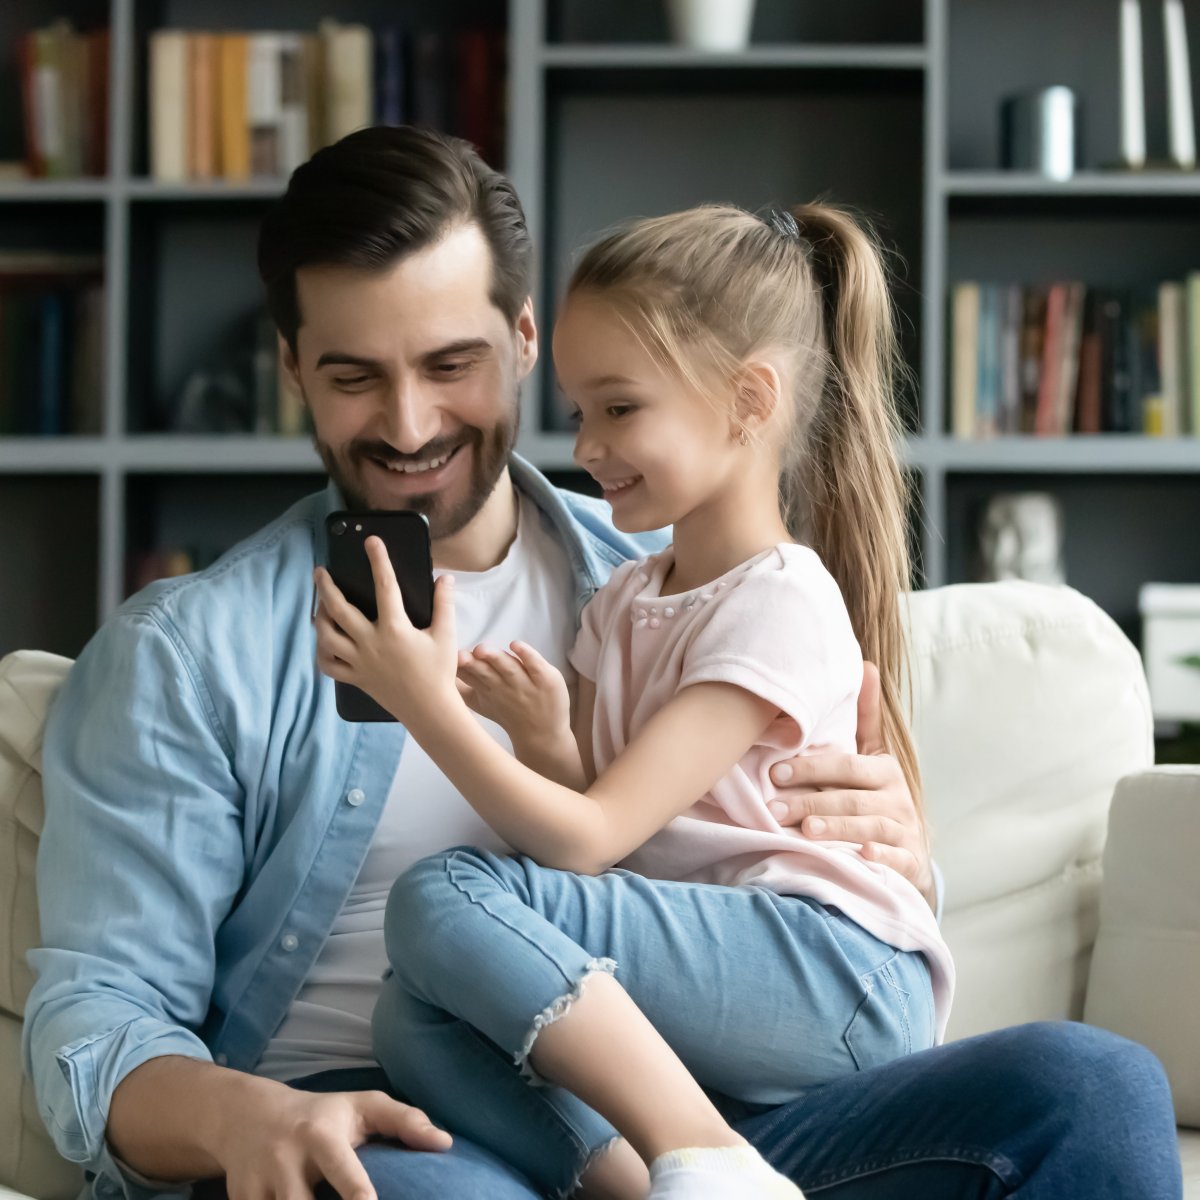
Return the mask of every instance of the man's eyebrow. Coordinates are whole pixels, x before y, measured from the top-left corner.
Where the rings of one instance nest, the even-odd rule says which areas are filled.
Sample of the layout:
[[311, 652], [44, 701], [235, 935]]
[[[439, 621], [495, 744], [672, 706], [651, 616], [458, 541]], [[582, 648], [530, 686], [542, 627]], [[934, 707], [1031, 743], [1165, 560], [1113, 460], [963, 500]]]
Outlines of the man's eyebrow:
[[[484, 338], [464, 338], [438, 347], [423, 354], [422, 359], [427, 362], [458, 354], [468, 353], [490, 350], [492, 346], [491, 342]], [[380, 360], [336, 351], [328, 351], [319, 356], [316, 366], [317, 371], [329, 365], [341, 366], [352, 366], [379, 371], [383, 365]]]
[[317, 371], [328, 365], [355, 366], [375, 370], [380, 369], [381, 363], [375, 359], [347, 354], [340, 352], [333, 351], [323, 353], [319, 358], [316, 365]]
[[492, 343], [484, 337], [460, 339], [427, 352], [421, 356], [426, 361], [432, 360], [459, 354], [488, 350], [492, 349]]

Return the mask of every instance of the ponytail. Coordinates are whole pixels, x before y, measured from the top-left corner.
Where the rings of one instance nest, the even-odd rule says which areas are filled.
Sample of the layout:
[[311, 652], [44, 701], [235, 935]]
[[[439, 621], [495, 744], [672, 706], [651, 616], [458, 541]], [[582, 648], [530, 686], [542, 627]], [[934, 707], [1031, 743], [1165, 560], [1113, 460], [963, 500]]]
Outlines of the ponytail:
[[[909, 374], [901, 359], [881, 251], [868, 233], [846, 213], [825, 204], [799, 205], [792, 210], [823, 302], [828, 369], [816, 408], [786, 461], [781, 479], [781, 507], [790, 532], [813, 546], [839, 585], [864, 657], [879, 666], [884, 744], [899, 762], [919, 811], [923, 815], [918, 761], [901, 700], [905, 669], [901, 598], [912, 586], [907, 524], [909, 489], [896, 452], [901, 429], [894, 402], [894, 386]], [[911, 677], [906, 677], [904, 690], [911, 702]]]

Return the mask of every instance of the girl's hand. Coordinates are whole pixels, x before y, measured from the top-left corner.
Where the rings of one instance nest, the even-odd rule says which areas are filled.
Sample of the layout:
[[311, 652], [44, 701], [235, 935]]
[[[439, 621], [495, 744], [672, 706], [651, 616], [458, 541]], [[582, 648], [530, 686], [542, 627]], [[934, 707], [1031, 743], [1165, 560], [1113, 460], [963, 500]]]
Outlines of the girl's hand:
[[515, 749], [541, 742], [556, 743], [561, 739], [571, 739], [569, 690], [563, 675], [528, 643], [515, 641], [506, 652], [481, 644], [472, 651], [460, 651], [458, 655], [459, 692], [472, 710], [502, 726], [509, 735]]
[[457, 653], [452, 575], [440, 576], [435, 587], [430, 628], [415, 629], [407, 613], [386, 548], [378, 537], [371, 536], [364, 543], [374, 578], [378, 616], [374, 623], [348, 601], [324, 568], [318, 567], [314, 573], [320, 604], [315, 622], [317, 631], [317, 663], [320, 670], [334, 680], [360, 687], [409, 729], [420, 723], [423, 716], [440, 711], [446, 704], [461, 706], [456, 683]]

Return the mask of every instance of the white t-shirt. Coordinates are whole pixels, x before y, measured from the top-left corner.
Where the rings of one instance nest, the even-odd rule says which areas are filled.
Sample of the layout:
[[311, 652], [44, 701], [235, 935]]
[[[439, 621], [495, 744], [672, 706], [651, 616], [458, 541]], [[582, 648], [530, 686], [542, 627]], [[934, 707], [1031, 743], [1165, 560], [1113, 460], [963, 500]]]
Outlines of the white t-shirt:
[[[386, 902], [393, 880], [421, 857], [464, 843], [504, 853], [509, 849], [445, 778], [416, 741], [408, 738], [380, 821], [355, 883], [307, 979], [257, 1067], [257, 1074], [283, 1081], [330, 1069], [376, 1065], [371, 1049], [370, 1020], [386, 965], [382, 926]], [[467, 649], [483, 641], [501, 648], [518, 639], [529, 643], [561, 670], [567, 670], [567, 654], [575, 635], [573, 615], [574, 581], [567, 556], [531, 499], [519, 497], [517, 536], [504, 559], [490, 570], [478, 573], [455, 571], [455, 602], [459, 645]], [[496, 724], [478, 717], [500, 744], [512, 748], [505, 732]]]

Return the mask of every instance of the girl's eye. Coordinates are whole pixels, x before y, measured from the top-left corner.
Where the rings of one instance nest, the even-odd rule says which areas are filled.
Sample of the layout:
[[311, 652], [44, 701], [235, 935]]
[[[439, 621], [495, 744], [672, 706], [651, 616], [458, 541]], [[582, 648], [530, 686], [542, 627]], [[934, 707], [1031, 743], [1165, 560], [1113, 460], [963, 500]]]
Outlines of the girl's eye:
[[614, 418], [620, 418], [628, 415], [635, 411], [635, 406], [628, 404], [616, 404], [608, 406], [607, 411], [610, 416]]
[[567, 419], [572, 426], [578, 427], [582, 421], [582, 412], [578, 409], [572, 409], [567, 415]]

